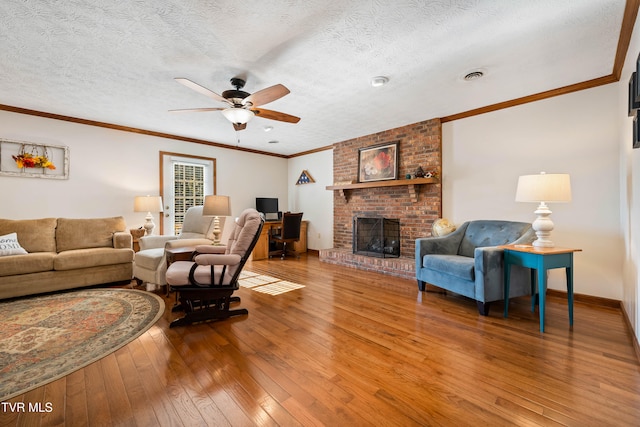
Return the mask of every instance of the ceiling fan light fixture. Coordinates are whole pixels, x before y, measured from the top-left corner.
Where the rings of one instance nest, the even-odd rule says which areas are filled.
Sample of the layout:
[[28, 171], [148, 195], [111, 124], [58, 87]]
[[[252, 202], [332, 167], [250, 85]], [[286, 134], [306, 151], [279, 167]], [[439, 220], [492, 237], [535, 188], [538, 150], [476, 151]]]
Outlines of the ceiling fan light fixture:
[[372, 78], [370, 83], [372, 87], [380, 87], [388, 83], [389, 79], [388, 77], [384, 76], [377, 76]]
[[231, 123], [236, 124], [245, 124], [253, 118], [255, 114], [250, 110], [242, 108], [234, 107], [232, 108], [228, 108], [222, 111], [222, 113]]

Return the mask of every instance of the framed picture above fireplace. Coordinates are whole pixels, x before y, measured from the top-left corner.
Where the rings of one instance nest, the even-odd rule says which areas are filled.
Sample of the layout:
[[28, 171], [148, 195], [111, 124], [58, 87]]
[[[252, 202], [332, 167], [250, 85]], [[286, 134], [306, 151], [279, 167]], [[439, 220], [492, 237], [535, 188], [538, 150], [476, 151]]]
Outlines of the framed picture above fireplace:
[[359, 149], [358, 158], [358, 182], [367, 182], [387, 180], [393, 180], [398, 178], [398, 165], [399, 163], [398, 142], [394, 142], [367, 147]]

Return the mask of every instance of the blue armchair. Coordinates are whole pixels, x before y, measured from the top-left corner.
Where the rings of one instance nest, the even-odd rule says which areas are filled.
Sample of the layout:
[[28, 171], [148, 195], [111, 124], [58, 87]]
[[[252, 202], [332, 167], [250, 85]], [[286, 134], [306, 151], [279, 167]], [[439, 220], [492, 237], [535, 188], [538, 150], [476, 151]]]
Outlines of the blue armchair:
[[[503, 284], [504, 280], [503, 259], [503, 250], [496, 247], [507, 244], [531, 244], [536, 236], [529, 223], [494, 220], [478, 220], [463, 223], [455, 232], [442, 237], [420, 238], [416, 240], [415, 247], [416, 275], [419, 290], [424, 291], [427, 283], [476, 300], [479, 313], [487, 317], [491, 302], [504, 299]], [[531, 274], [528, 269], [514, 266], [511, 271], [510, 297], [514, 297], [532, 294]]]

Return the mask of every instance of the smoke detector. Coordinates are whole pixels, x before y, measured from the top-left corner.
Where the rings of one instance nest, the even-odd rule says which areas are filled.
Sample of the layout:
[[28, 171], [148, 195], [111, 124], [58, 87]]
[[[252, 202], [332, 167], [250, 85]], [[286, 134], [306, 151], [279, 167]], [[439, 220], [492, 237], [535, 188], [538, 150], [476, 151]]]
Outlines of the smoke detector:
[[380, 87], [388, 83], [389, 79], [388, 77], [384, 76], [377, 76], [372, 78], [371, 77], [370, 85], [374, 87]]

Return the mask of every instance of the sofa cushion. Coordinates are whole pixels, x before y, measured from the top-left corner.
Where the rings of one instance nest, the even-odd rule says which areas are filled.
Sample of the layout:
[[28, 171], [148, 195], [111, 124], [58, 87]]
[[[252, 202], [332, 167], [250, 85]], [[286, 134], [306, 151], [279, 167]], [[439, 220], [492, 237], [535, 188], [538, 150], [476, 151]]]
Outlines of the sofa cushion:
[[473, 258], [476, 247], [483, 247], [504, 245], [515, 241], [523, 235], [531, 226], [530, 224], [521, 222], [513, 222], [497, 220], [479, 220], [470, 222], [466, 230], [458, 251], [459, 255]]
[[53, 270], [55, 252], [38, 252], [21, 255], [16, 255], [0, 257], [0, 276], [8, 276], [41, 272]]
[[17, 238], [17, 233], [12, 233], [0, 236], [0, 257], [4, 256], [13, 255], [22, 255], [27, 254], [27, 251], [23, 248], [20, 245]]
[[423, 258], [423, 267], [458, 277], [464, 280], [471, 281], [475, 281], [475, 275], [474, 268], [475, 258], [456, 255], [425, 255]]
[[90, 248], [84, 249], [70, 250], [59, 253], [54, 259], [53, 268], [58, 271], [65, 270], [69, 270], [116, 264], [131, 263], [133, 260], [133, 249]]
[[29, 253], [36, 252], [56, 252], [56, 246], [55, 235], [57, 220], [54, 218], [44, 218], [42, 219], [28, 219], [22, 220], [0, 219], [0, 235], [12, 233], [16, 233], [21, 246]]
[[113, 236], [115, 232], [121, 232], [126, 231], [126, 226], [124, 218], [120, 217], [80, 219], [59, 218], [56, 233], [56, 246], [57, 252], [78, 249], [106, 247], [113, 248]]

